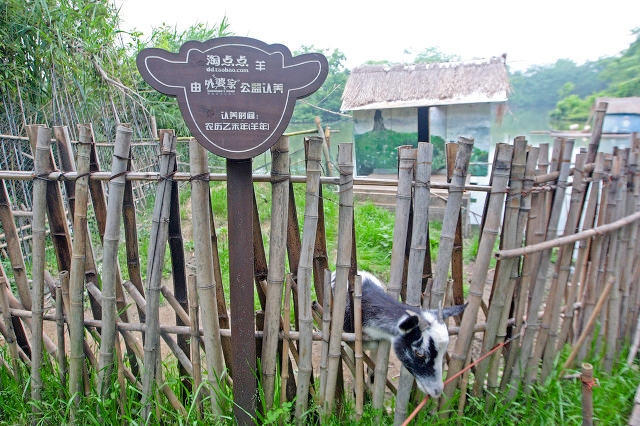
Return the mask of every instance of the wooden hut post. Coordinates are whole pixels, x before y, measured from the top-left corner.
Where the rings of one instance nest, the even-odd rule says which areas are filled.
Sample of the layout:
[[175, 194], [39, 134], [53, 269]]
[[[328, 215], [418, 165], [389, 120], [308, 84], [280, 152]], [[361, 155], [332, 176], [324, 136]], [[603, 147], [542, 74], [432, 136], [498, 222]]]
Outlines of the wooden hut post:
[[220, 330], [218, 318], [218, 308], [216, 298], [216, 287], [223, 284], [215, 281], [211, 234], [211, 225], [209, 195], [210, 188], [206, 149], [195, 140], [191, 140], [189, 148], [191, 177], [192, 216], [196, 265], [196, 280], [199, 305], [203, 314], [201, 319], [204, 331], [203, 337], [206, 357], [208, 378], [212, 399], [211, 407], [214, 414], [221, 413], [217, 401], [217, 390], [219, 386], [218, 380], [222, 380], [224, 372], [224, 361], [220, 341]]
[[117, 312], [116, 311], [116, 271], [118, 259], [118, 251], [120, 240], [120, 225], [122, 214], [125, 179], [132, 135], [131, 127], [120, 125], [117, 129], [112, 163], [111, 176], [109, 183], [109, 197], [103, 247], [102, 306], [102, 322], [99, 367], [98, 390], [99, 395], [105, 397], [109, 392], [114, 359], [113, 349], [115, 345]]
[[[473, 337], [475, 325], [482, 300], [484, 287], [490, 261], [500, 225], [503, 206], [510, 174], [511, 162], [513, 155], [513, 146], [499, 143], [496, 148], [494, 167], [492, 174], [492, 185], [483, 234], [481, 239], [468, 297], [468, 305], [463, 316], [453, 355], [449, 363], [448, 375], [454, 375], [463, 369]], [[457, 379], [445, 386], [443, 394], [447, 397], [442, 399], [441, 403], [444, 404], [447, 398], [451, 398], [457, 385]]]
[[171, 183], [169, 174], [173, 169], [175, 161], [175, 149], [177, 137], [165, 132], [162, 147], [162, 152], [160, 162], [160, 181], [157, 188], [149, 243], [146, 288], [146, 316], [144, 350], [144, 367], [142, 379], [142, 390], [143, 406], [141, 414], [142, 422], [149, 422], [152, 408], [152, 404], [155, 399], [155, 391], [156, 381], [159, 376], [159, 341], [160, 333], [159, 314], [160, 288], [165, 251], [167, 246], [171, 193]]
[[[264, 334], [262, 348], [262, 382], [267, 410], [271, 408], [274, 402], [274, 390], [277, 360], [283, 288], [285, 273], [287, 217], [289, 190], [289, 138], [283, 135], [271, 149], [272, 155], [272, 169], [271, 173], [272, 189], [272, 204], [268, 275], [267, 281]], [[289, 354], [282, 354], [284, 358]]]
[[324, 398], [324, 416], [328, 419], [333, 409], [334, 398], [336, 391], [337, 376], [340, 359], [342, 335], [347, 297], [347, 290], [352, 246], [353, 206], [353, 144], [338, 144], [338, 168], [340, 173], [338, 243], [336, 269], [336, 278], [334, 290], [334, 299], [329, 347], [327, 379]]

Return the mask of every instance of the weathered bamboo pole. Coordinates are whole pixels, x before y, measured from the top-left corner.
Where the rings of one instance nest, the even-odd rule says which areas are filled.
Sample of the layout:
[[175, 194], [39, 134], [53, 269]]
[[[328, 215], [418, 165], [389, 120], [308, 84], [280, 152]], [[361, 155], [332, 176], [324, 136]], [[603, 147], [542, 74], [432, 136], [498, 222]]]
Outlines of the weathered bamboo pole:
[[[526, 152], [527, 142], [524, 137], [516, 137], [514, 141], [507, 197], [504, 212], [504, 218], [500, 243], [502, 248], [514, 248], [519, 245], [522, 240], [522, 235], [518, 233], [519, 216], [520, 210], [522, 188], [526, 164]], [[487, 329], [483, 335], [482, 355], [490, 351], [494, 346], [502, 341], [500, 329], [501, 320], [504, 316], [504, 310], [509, 310], [510, 306], [505, 308], [506, 303], [511, 301], [516, 279], [512, 279], [514, 270], [517, 265], [517, 259], [513, 258], [500, 263], [496, 268], [497, 274], [493, 281], [492, 295], [487, 318]], [[476, 366], [474, 393], [478, 396], [482, 394], [486, 372], [489, 366], [489, 360], [487, 359]], [[500, 354], [497, 352], [491, 359], [499, 359]]]
[[[398, 185], [396, 199], [395, 218], [389, 282], [387, 288], [387, 293], [397, 300], [401, 291], [405, 262], [405, 255], [412, 198], [411, 195], [416, 153], [411, 145], [397, 147], [399, 160], [398, 171]], [[374, 389], [372, 403], [373, 409], [382, 409], [384, 402], [384, 396], [391, 345], [388, 340], [381, 340], [378, 344], [374, 382]]]
[[580, 378], [582, 383], [582, 411], [583, 416], [582, 426], [593, 426], [593, 399], [592, 388], [594, 384], [593, 375], [593, 365], [586, 363], [582, 363], [582, 370]]
[[[541, 329], [541, 322], [537, 321], [534, 323], [529, 321], [522, 340], [521, 365], [525, 365], [528, 373], [525, 377], [525, 383], [530, 384], [537, 376], [538, 362], [542, 355], [542, 350], [546, 344], [547, 332], [546, 324]], [[574, 140], [562, 140], [562, 159], [558, 168], [560, 172], [553, 197], [547, 228], [546, 239], [553, 239], [557, 237], [557, 232], [560, 215], [563, 208], [565, 194], [573, 149]], [[542, 251], [539, 267], [537, 271], [536, 280], [532, 292], [527, 318], [535, 318], [544, 296], [551, 256], [551, 250]], [[538, 332], [537, 341], [533, 342], [537, 331]], [[552, 154], [552, 163], [556, 149], [554, 145], [554, 154]], [[528, 360], [524, 359], [525, 355]]]
[[[431, 166], [433, 151], [433, 144], [421, 142], [418, 143], [416, 167], [414, 202], [414, 210], [410, 251], [407, 274], [406, 304], [410, 306], [421, 307], [422, 279], [426, 252], [429, 244], [428, 235], [428, 215], [430, 191]], [[406, 418], [408, 404], [414, 381], [413, 375], [403, 366], [400, 373], [394, 418], [394, 424], [402, 423]]]
[[334, 289], [334, 298], [328, 358], [327, 384], [325, 388], [323, 416], [329, 417], [332, 413], [336, 388], [338, 369], [340, 361], [340, 352], [347, 297], [347, 290], [352, 246], [353, 206], [353, 144], [338, 144], [338, 167], [340, 174], [338, 242], [336, 268], [336, 277]]
[[599, 102], [596, 108], [594, 116], [594, 122], [592, 130], [592, 134], [590, 138], [590, 142], [588, 148], [586, 163], [593, 163], [596, 158], [601, 138], [604, 120], [608, 106], [608, 102]]
[[[458, 141], [458, 150], [455, 163], [453, 176], [449, 190], [449, 196], [445, 210], [436, 266], [430, 300], [423, 301], [423, 306], [433, 309], [437, 309], [444, 296], [448, 274], [449, 265], [451, 261], [454, 236], [460, 211], [470, 156], [473, 148], [474, 139], [470, 138], [460, 137]], [[467, 358], [465, 354], [463, 361]]]
[[325, 392], [327, 376], [329, 342], [330, 334], [332, 297], [331, 284], [331, 272], [328, 270], [323, 271], [324, 283], [324, 291], [322, 323], [322, 339], [320, 367], [319, 401], [321, 405], [325, 404], [323, 400]]
[[14, 330], [12, 317], [10, 311], [7, 295], [10, 290], [8, 284], [3, 268], [0, 263], [0, 275], [0, 305], [5, 326], [7, 331], [5, 340], [9, 347], [9, 354], [11, 361], [13, 375], [17, 383], [21, 386], [23, 385], [23, 381], [19, 355], [17, 342]]
[[[62, 285], [58, 281], [56, 288], [55, 310], [56, 314], [57, 336], [58, 353], [57, 351], [60, 381], [61, 387], [59, 396], [64, 397], [65, 393], [64, 389], [67, 384], [67, 365], [65, 348], [64, 327], [65, 320], [64, 318], [64, 314], [62, 290]], [[63, 279], [63, 274], [59, 274], [59, 278], [60, 282]], [[67, 280], [68, 278], [68, 274], [64, 274]]]
[[[33, 213], [32, 224], [32, 309], [33, 315], [32, 330], [31, 377], [31, 397], [34, 403], [32, 410], [32, 424], [37, 424], [41, 413], [40, 403], [42, 399], [42, 382], [41, 371], [43, 359], [42, 350], [43, 320], [43, 306], [45, 258], [45, 221], [47, 182], [43, 179], [36, 179], [33, 184], [32, 209]], [[36, 176], [40, 176], [47, 171], [47, 164], [50, 151], [50, 130], [40, 126], [37, 130], [37, 137], [34, 172]]]
[[[284, 136], [271, 148], [272, 158], [272, 189], [271, 226], [265, 312], [264, 339], [262, 345], [262, 383], [267, 411], [273, 406], [274, 400], [278, 345], [278, 333], [280, 328], [282, 299], [285, 272], [287, 220], [287, 208], [289, 193], [289, 138]], [[283, 353], [282, 357], [288, 357], [288, 353]]]
[[[624, 273], [622, 277], [623, 294], [622, 295], [621, 320], [618, 345], [621, 346], [625, 340], [629, 340], [631, 337], [630, 327], [633, 325], [634, 313], [632, 306], [637, 286], [632, 285], [633, 268], [638, 235], [638, 226], [629, 225], [623, 235], [627, 240], [627, 253], [622, 255], [627, 257], [624, 263]], [[637, 209], [637, 191], [636, 187], [638, 178], [638, 161], [640, 156], [640, 152], [634, 151], [629, 152], [627, 188], [627, 204], [625, 216], [633, 214]]]
[[[493, 249], [500, 225], [503, 206], [510, 174], [511, 162], [513, 155], [513, 146], [505, 144], [497, 144], [496, 149], [494, 167], [492, 171], [492, 191], [487, 211], [484, 229], [478, 250], [478, 254], [468, 295], [468, 305], [463, 316], [453, 355], [450, 360], [447, 375], [450, 376], [458, 373], [464, 366], [474, 333], [474, 329], [482, 300], [484, 286]], [[453, 380], [446, 385], [443, 394], [448, 398], [442, 398], [441, 404], [452, 396], [457, 386], [457, 380]]]
[[196, 285], [196, 274], [190, 273], [187, 278], [189, 305], [189, 316], [190, 320], [189, 324], [190, 330], [190, 342], [191, 360], [193, 371], [193, 394], [194, 404], [196, 408], [196, 415], [199, 421], [202, 417], [202, 401], [201, 392], [202, 376], [200, 352], [200, 344], [198, 308], [198, 301]]
[[316, 237], [318, 214], [318, 206], [320, 179], [321, 172], [322, 138], [312, 137], [309, 141], [309, 146], [307, 160], [307, 173], [306, 198], [301, 253], [298, 269], [298, 319], [301, 336], [298, 346], [300, 360], [297, 387], [297, 398], [295, 415], [298, 422], [304, 422], [304, 416], [308, 406], [308, 399], [310, 380], [312, 372], [312, 340], [313, 322], [311, 306], [311, 289], [313, 265], [313, 256]]
[[103, 248], [102, 305], [102, 314], [103, 326], [101, 333], [98, 385], [98, 392], [103, 398], [108, 394], [112, 380], [114, 357], [113, 351], [116, 341], [116, 330], [115, 326], [117, 318], [116, 305], [116, 271], [118, 260], [118, 251], [120, 240], [120, 225], [125, 183], [124, 174], [127, 170], [127, 159], [129, 154], [132, 135], [132, 131], [130, 127], [120, 125], [117, 129], [112, 164], [112, 178], [109, 183], [109, 197]]
[[88, 182], [90, 146], [92, 138], [90, 129], [88, 125], [79, 125], [79, 143], [77, 147], [77, 169], [79, 174], [84, 176], [76, 181], [76, 194], [74, 220], [73, 252], [69, 280], [69, 292], [70, 302], [68, 319], [70, 338], [70, 355], [69, 382], [70, 392], [73, 402], [70, 413], [71, 422], [75, 421], [81, 398], [83, 365], [85, 357], [83, 346], [84, 338], [84, 290], [85, 257], [87, 244], [87, 210], [89, 193]]
[[[543, 384], [551, 372], [554, 358], [560, 353], [556, 351], [561, 310], [573, 258], [574, 244], [561, 246], [558, 251], [556, 266], [543, 318], [541, 332], [547, 333], [547, 341], [545, 346], [541, 348], [543, 361], [540, 375], [540, 379]], [[573, 178], [569, 208], [566, 218], [564, 235], [571, 235], [577, 232], [586, 194], [582, 169], [587, 154], [581, 153], [575, 157], [576, 171]], [[572, 304], [566, 303], [567, 311], [573, 311]], [[539, 334], [538, 339], [543, 342]]]
[[355, 347], [354, 353], [355, 361], [355, 374], [356, 412], [356, 418], [359, 419], [363, 416], [364, 396], [364, 369], [363, 358], [362, 335], [362, 277], [358, 275], [355, 277], [354, 292], [354, 317]]
[[281, 384], [280, 403], [283, 404], [287, 401], [287, 394], [286, 389], [288, 389], [289, 369], [289, 357], [288, 357], [290, 341], [289, 342], [290, 322], [290, 311], [291, 289], [293, 281], [292, 275], [290, 273], [286, 275], [285, 284], [285, 289], [283, 305], [283, 331], [282, 346], [281, 371]]
[[222, 380], [224, 372], [224, 358], [220, 341], [220, 332], [219, 317], [216, 293], [216, 287], [223, 284], [215, 280], [212, 247], [211, 214], [209, 200], [210, 188], [208, 180], [201, 180], [197, 178], [208, 172], [207, 156], [204, 147], [196, 141], [192, 141], [189, 146], [191, 173], [194, 178], [191, 183], [192, 211], [192, 218], [194, 234], [194, 246], [196, 258], [196, 279], [200, 309], [204, 314], [201, 319], [205, 333], [204, 337], [208, 383], [212, 398], [211, 408], [214, 414], [220, 414], [220, 408], [217, 401], [218, 380]]
[[144, 368], [142, 376], [142, 396], [143, 400], [141, 416], [143, 422], [150, 422], [152, 405], [155, 400], [155, 388], [161, 372], [158, 371], [160, 326], [159, 321], [159, 304], [160, 288], [165, 251], [167, 245], [171, 195], [171, 185], [169, 174], [173, 169], [175, 161], [175, 149], [176, 137], [166, 132], [163, 140], [160, 163], [160, 176], [164, 177], [158, 184], [150, 234], [150, 241], [148, 253], [147, 276], [145, 287], [146, 301], [146, 314], [144, 350]]

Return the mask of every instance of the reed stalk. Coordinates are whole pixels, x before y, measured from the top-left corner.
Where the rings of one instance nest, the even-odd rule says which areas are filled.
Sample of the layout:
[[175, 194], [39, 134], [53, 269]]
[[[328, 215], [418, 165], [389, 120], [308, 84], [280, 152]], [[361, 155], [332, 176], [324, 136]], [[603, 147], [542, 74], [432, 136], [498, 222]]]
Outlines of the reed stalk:
[[353, 213], [353, 144], [338, 144], [338, 169], [340, 173], [338, 241], [337, 249], [336, 276], [334, 288], [334, 298], [330, 338], [329, 343], [327, 380], [325, 388], [323, 417], [327, 418], [332, 415], [340, 357], [340, 352], [347, 297], [348, 277], [351, 264]]
[[[484, 287], [492, 252], [494, 247], [500, 225], [502, 211], [510, 174], [511, 162], [513, 155], [513, 147], [505, 144], [497, 144], [494, 165], [492, 172], [492, 190], [490, 198], [475, 265], [468, 295], [468, 305], [463, 316], [453, 355], [450, 360], [447, 375], [450, 376], [458, 373], [464, 366], [474, 333], [474, 329], [482, 300]], [[457, 386], [457, 379], [446, 384], [443, 395], [447, 398], [442, 398], [441, 403], [445, 403], [447, 399], [452, 397], [453, 393]]]
[[192, 273], [188, 275], [187, 279], [189, 308], [189, 324], [191, 333], [190, 336], [190, 355], [193, 371], [193, 397], [196, 410], [196, 416], [199, 421], [202, 417], [202, 413], [203, 409], [201, 392], [202, 376], [200, 352], [200, 337], [199, 333], [198, 300], [196, 286], [196, 275]]
[[[261, 358], [262, 362], [262, 383], [267, 411], [273, 406], [275, 386], [278, 346], [279, 342], [278, 335], [280, 329], [282, 298], [285, 274], [287, 215], [287, 206], [289, 194], [289, 138], [283, 135], [271, 149], [272, 157], [272, 191], [271, 224], [266, 298], [264, 335]], [[283, 353], [282, 357], [288, 357], [288, 353]]]
[[312, 341], [313, 323], [311, 302], [311, 289], [313, 265], [313, 256], [317, 230], [319, 190], [321, 172], [322, 138], [312, 137], [309, 141], [309, 146], [307, 158], [307, 174], [306, 197], [301, 252], [297, 281], [298, 287], [298, 320], [301, 339], [298, 345], [299, 356], [300, 360], [298, 368], [297, 396], [295, 416], [298, 422], [304, 422], [304, 415], [307, 410], [310, 380], [312, 372]]
[[98, 385], [98, 394], [105, 398], [109, 392], [114, 360], [113, 350], [116, 342], [116, 322], [117, 318], [116, 305], [116, 272], [118, 260], [118, 251], [120, 240], [120, 226], [125, 183], [124, 174], [127, 170], [127, 159], [129, 154], [132, 135], [132, 131], [130, 127], [120, 125], [117, 129], [111, 170], [112, 178], [109, 183], [109, 197], [103, 246], [102, 306], [102, 314], [103, 326], [101, 333]]
[[[468, 166], [474, 142], [473, 138], [460, 137], [458, 141], [458, 151], [456, 157], [453, 175], [449, 189], [449, 194], [447, 204], [445, 208], [439, 247], [430, 300], [424, 300], [423, 307], [433, 309], [437, 309], [444, 296], [448, 275], [449, 264], [451, 263], [453, 245], [458, 218], [462, 201]], [[465, 356], [462, 361], [467, 358]]]
[[158, 368], [160, 358], [159, 354], [160, 336], [159, 312], [160, 290], [162, 275], [162, 269], [168, 236], [168, 226], [170, 211], [171, 191], [172, 187], [169, 174], [173, 169], [175, 161], [175, 151], [176, 137], [166, 132], [163, 139], [160, 163], [160, 176], [165, 177], [158, 183], [150, 233], [150, 241], [148, 253], [147, 278], [145, 286], [146, 302], [146, 314], [144, 352], [144, 368], [142, 376], [142, 396], [143, 400], [141, 416], [143, 422], [149, 422], [151, 414], [152, 403], [155, 399], [155, 388], [161, 372]]
[[[519, 245], [522, 240], [522, 234], [518, 234], [519, 219], [522, 188], [526, 165], [526, 154], [527, 142], [524, 137], [516, 137], [513, 144], [511, 166], [508, 188], [508, 195], [506, 199], [500, 244], [502, 248], [514, 248]], [[513, 258], [500, 263], [496, 267], [496, 276], [493, 283], [492, 296], [486, 321], [487, 330], [483, 333], [482, 355], [489, 352], [494, 346], [502, 341], [506, 332], [506, 322], [504, 326], [504, 333], [500, 329], [501, 321], [504, 315], [504, 310], [509, 310], [510, 306], [505, 308], [506, 304], [511, 301], [515, 284], [515, 278], [512, 271], [517, 267], [517, 259]], [[481, 396], [490, 358], [476, 365], [474, 392], [476, 396]], [[498, 359], [500, 355], [498, 350], [492, 358]]]
[[71, 422], [75, 421], [80, 404], [83, 384], [83, 367], [85, 356], [83, 347], [84, 337], [84, 278], [88, 229], [87, 220], [87, 208], [89, 199], [88, 176], [90, 164], [90, 151], [92, 138], [90, 129], [88, 125], [79, 125], [79, 143], [77, 147], [77, 168], [79, 175], [85, 175], [76, 181], [74, 222], [73, 253], [69, 275], [69, 292], [70, 304], [68, 312], [68, 321], [70, 337], [70, 353], [69, 384], [70, 392], [73, 402], [70, 413]]
[[208, 172], [206, 149], [195, 140], [190, 143], [189, 149], [190, 157], [190, 168], [193, 178], [191, 185], [193, 232], [194, 236], [194, 245], [196, 260], [196, 280], [199, 305], [203, 314], [201, 320], [205, 332], [204, 338], [208, 383], [212, 399], [212, 410], [215, 416], [221, 412], [217, 402], [219, 385], [218, 380], [223, 379], [224, 369], [224, 358], [220, 341], [220, 332], [219, 317], [216, 293], [217, 289], [222, 283], [215, 280], [213, 260], [210, 198], [210, 188], [208, 179], [203, 180], [196, 178]]

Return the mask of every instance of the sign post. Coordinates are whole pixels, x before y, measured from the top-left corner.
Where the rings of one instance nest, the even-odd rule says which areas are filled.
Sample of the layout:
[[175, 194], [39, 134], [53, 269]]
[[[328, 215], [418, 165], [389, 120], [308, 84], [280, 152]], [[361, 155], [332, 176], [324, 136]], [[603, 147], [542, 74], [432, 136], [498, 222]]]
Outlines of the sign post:
[[328, 73], [328, 62], [322, 54], [312, 53], [293, 57], [287, 47], [277, 44], [269, 45], [261, 41], [244, 37], [223, 37], [202, 42], [188, 41], [176, 53], [154, 48], [141, 50], [137, 57], [137, 66], [145, 81], [158, 91], [177, 98], [181, 113], [192, 135], [209, 151], [227, 159], [229, 243], [229, 267], [233, 376], [234, 414], [239, 424], [253, 424], [251, 417], [256, 411], [256, 361], [253, 274], [254, 262], [252, 229], [253, 207], [252, 159], [275, 144], [286, 128], [293, 113], [296, 99], [308, 96], [321, 87]]

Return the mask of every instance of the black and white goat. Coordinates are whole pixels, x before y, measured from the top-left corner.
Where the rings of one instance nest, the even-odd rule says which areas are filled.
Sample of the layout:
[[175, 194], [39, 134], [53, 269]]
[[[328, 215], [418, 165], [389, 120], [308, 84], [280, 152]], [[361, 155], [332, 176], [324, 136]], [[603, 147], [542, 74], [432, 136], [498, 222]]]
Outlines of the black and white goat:
[[[444, 356], [449, 342], [449, 334], [444, 319], [461, 314], [467, 305], [460, 305], [437, 310], [424, 310], [401, 303], [387, 294], [381, 282], [371, 274], [363, 271], [358, 273], [362, 276], [362, 320], [363, 332], [373, 339], [380, 340], [385, 339], [391, 342], [397, 357], [405, 368], [414, 376], [421, 391], [437, 398], [443, 391], [442, 369]], [[349, 304], [347, 304], [345, 316], [345, 331], [350, 332], [354, 331], [350, 321], [351, 315]]]

